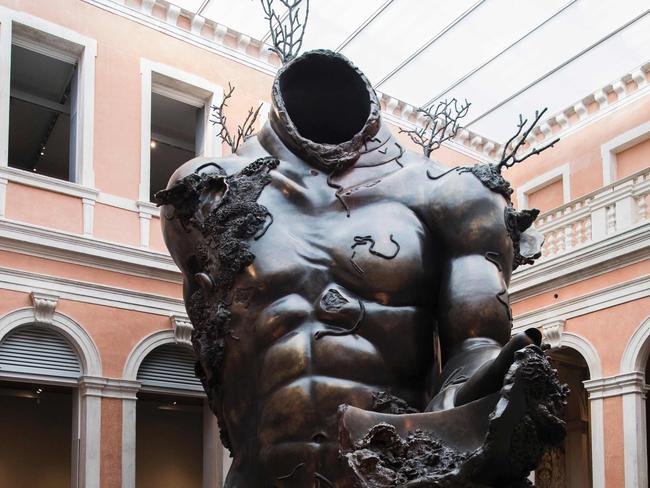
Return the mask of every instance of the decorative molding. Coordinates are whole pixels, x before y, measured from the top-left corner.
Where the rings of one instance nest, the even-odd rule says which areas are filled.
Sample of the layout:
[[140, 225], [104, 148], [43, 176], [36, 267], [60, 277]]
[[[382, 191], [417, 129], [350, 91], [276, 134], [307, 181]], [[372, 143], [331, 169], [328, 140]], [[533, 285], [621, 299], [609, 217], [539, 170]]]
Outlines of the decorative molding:
[[516, 303], [531, 297], [598, 276], [650, 258], [650, 221], [621, 232], [610, 235], [599, 241], [588, 243], [564, 253], [541, 260], [529, 267], [521, 267], [514, 273], [509, 287], [510, 299], [511, 303]]
[[637, 371], [638, 372], [645, 371], [646, 364], [650, 358], [650, 317], [647, 317], [637, 328], [628, 341], [621, 358], [620, 371], [621, 374]]
[[[202, 18], [193, 13], [162, 0], [156, 0], [151, 8], [157, 7], [164, 12], [165, 18], [161, 19], [148, 12], [148, 8], [136, 5], [123, 5], [110, 0], [82, 0], [87, 3], [168, 35], [172, 37], [217, 54], [269, 75], [273, 76], [279, 65], [279, 60], [276, 55], [269, 56], [266, 50], [267, 45], [251, 38], [248, 44], [242, 40], [243, 34], [205, 18], [201, 29], [196, 29]], [[178, 25], [178, 17], [186, 17], [189, 21], [189, 30]], [[231, 43], [226, 41], [226, 37], [233, 40], [236, 48], [230, 47]], [[249, 44], [253, 49], [248, 49]]]
[[193, 326], [189, 319], [186, 315], [171, 315], [170, 320], [173, 328], [175, 343], [182, 344], [190, 346], [192, 345], [191, 341], [191, 337], [193, 329]]
[[137, 381], [85, 375], [81, 377], [79, 384], [82, 396], [92, 396], [102, 398], [110, 398], [123, 400], [136, 399], [136, 395], [142, 385]]
[[557, 348], [561, 347], [562, 343], [562, 335], [564, 331], [565, 324], [565, 320], [560, 319], [550, 322], [548, 322], [542, 325], [542, 329], [544, 340], [544, 342], [548, 343], [552, 348]]
[[589, 394], [590, 399], [606, 398], [631, 394], [645, 395], [646, 388], [645, 381], [645, 376], [643, 372], [632, 371], [634, 372], [623, 373], [609, 377], [587, 380], [583, 382], [586, 390]]
[[136, 203], [138, 211], [141, 213], [148, 214], [149, 216], [153, 216], [160, 217], [160, 208], [155, 204], [151, 202], [147, 201], [137, 201]]
[[30, 294], [34, 309], [34, 318], [36, 323], [51, 325], [53, 321], [54, 312], [58, 303], [59, 297], [58, 295], [44, 293], [32, 291]]
[[[609, 114], [625, 107], [650, 93], [650, 85], [647, 81], [647, 74], [650, 70], [650, 61], [623, 75], [595, 92], [587, 95], [570, 106], [544, 120], [536, 130], [532, 133], [530, 142], [541, 144], [551, 137], [557, 137], [564, 138]], [[457, 151], [462, 147], [462, 153], [474, 158], [480, 162], [491, 162], [502, 149], [502, 144], [487, 138], [466, 128], [445, 145]], [[398, 127], [408, 129], [414, 127], [417, 122], [412, 116], [415, 107], [388, 95], [378, 93], [384, 112], [384, 118]], [[587, 107], [595, 102], [597, 109], [590, 113]], [[607, 102], [609, 93], [615, 94], [615, 101]], [[630, 86], [627, 81], [634, 80], [634, 85]]]
[[566, 320], [597, 311], [650, 296], [650, 275], [645, 275], [582, 295], [534, 310], [526, 312], [514, 318], [513, 333], [523, 331], [531, 327], [536, 327], [540, 324], [562, 319]]
[[127, 310], [166, 316], [173, 314], [183, 314], [185, 310], [182, 298], [169, 297], [104, 285], [65, 278], [40, 274], [16, 269], [0, 268], [0, 288], [25, 293], [29, 293], [35, 288], [51, 293], [57, 293], [62, 300], [69, 300]]
[[0, 176], [10, 182], [32, 187], [40, 189], [83, 199], [96, 200], [99, 194], [98, 190], [75, 183], [11, 167], [5, 166], [0, 166]]
[[93, 267], [115, 272], [176, 283], [182, 283], [180, 272], [170, 256], [162, 253], [117, 243], [105, 241], [25, 223], [0, 218], [0, 250], [4, 250], [52, 260]]
[[597, 379], [602, 377], [602, 362], [597, 350], [590, 341], [578, 334], [563, 332], [560, 339], [560, 347], [564, 347], [569, 348], [575, 351], [584, 359], [589, 371], [589, 377], [592, 379]]
[[163, 345], [176, 343], [175, 335], [173, 330], [169, 329], [154, 332], [141, 339], [134, 347], [129, 354], [125, 363], [122, 375], [123, 380], [137, 381], [137, 374], [142, 362], [148, 354], [158, 347]]
[[[586, 96], [571, 106], [546, 119], [552, 130], [552, 137], [565, 138], [571, 134], [634, 102], [650, 93], [647, 77], [650, 70], [650, 61], [620, 76], [592, 94]], [[548, 137], [538, 131], [534, 134], [541, 137], [538, 143], [543, 143]], [[587, 107], [595, 103], [598, 107], [591, 114]], [[615, 100], [607, 102], [608, 95], [614, 94]], [[634, 79], [635, 83], [631, 85], [626, 82]], [[601, 95], [601, 91], [606, 96], [604, 101]], [[553, 130], [554, 126], [560, 130]], [[565, 124], [567, 119], [570, 125]]]
[[84, 236], [92, 237], [94, 228], [94, 214], [95, 200], [91, 199], [83, 198], [82, 201], [82, 211], [83, 233]]

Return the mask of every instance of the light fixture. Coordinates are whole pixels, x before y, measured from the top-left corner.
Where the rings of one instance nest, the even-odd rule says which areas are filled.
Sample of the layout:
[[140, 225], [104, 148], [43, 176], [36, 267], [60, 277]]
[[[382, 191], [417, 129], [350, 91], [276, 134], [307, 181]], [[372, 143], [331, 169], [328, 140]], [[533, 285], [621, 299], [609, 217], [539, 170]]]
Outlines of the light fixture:
[[156, 148], [157, 144], [155, 140], [151, 140], [150, 142], [150, 146], [152, 149]]
[[43, 389], [42, 391], [42, 388], [38, 388], [37, 387], [36, 392], [37, 395], [42, 393]]

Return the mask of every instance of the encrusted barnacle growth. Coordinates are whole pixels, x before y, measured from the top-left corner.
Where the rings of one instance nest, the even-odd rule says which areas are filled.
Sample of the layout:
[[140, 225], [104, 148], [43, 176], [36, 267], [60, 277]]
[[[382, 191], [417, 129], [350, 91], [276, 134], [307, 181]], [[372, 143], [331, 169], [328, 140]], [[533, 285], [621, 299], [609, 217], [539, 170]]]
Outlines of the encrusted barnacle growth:
[[[226, 352], [227, 340], [232, 338], [236, 339], [230, 326], [231, 318], [230, 306], [236, 298], [234, 287], [236, 277], [256, 259], [248, 243], [266, 229], [270, 213], [267, 208], [257, 202], [262, 190], [271, 180], [269, 172], [280, 164], [276, 158], [268, 157], [258, 159], [237, 173], [227, 177], [223, 171], [204, 174], [193, 173], [180, 180], [171, 187], [156, 194], [156, 204], [173, 206], [175, 214], [185, 228], [198, 230], [203, 236], [194, 249], [201, 272], [196, 274], [202, 285], [190, 296], [187, 306], [189, 316], [194, 326], [192, 341], [198, 359], [196, 371], [209, 397], [211, 407], [219, 420], [223, 444], [230, 449], [230, 445], [221, 408], [221, 382], [220, 373]], [[207, 195], [213, 197], [215, 189], [220, 197], [205, 216], [199, 210]]]
[[381, 391], [372, 393], [373, 401], [372, 411], [391, 414], [405, 414], [418, 413], [418, 410], [410, 406], [405, 400], [385, 391]]
[[533, 264], [534, 260], [541, 256], [541, 246], [543, 239], [539, 233], [534, 234], [526, 231], [530, 228], [539, 214], [539, 209], [525, 209], [518, 212], [511, 203], [505, 209], [504, 216], [506, 227], [513, 243], [514, 254], [513, 269], [524, 264]]
[[[355, 441], [349, 440], [350, 432], [343, 429], [340, 436], [346, 440], [342, 451], [362, 488], [392, 487], [481, 488], [496, 486], [507, 488], [520, 488], [531, 486], [527, 478], [546, 448], [559, 445], [565, 437], [565, 424], [559, 417], [567, 403], [568, 387], [560, 382], [547, 357], [539, 347], [531, 345], [515, 353], [515, 359], [508, 372], [491, 414], [485, 435], [474, 444], [462, 449], [453, 447], [430, 431], [422, 429], [400, 434], [395, 426], [385, 422], [377, 423]], [[447, 412], [439, 412], [442, 421]], [[474, 415], [470, 409], [466, 415]]]

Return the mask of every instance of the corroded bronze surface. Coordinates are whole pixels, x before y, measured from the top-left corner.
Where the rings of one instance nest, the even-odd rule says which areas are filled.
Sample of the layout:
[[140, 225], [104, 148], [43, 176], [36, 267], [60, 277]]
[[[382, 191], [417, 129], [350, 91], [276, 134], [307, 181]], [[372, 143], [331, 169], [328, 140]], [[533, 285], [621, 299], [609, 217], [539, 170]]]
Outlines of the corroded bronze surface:
[[[507, 289], [513, 265], [528, 262], [538, 253], [535, 238], [522, 238], [532, 219], [514, 211], [502, 183], [486, 170], [448, 170], [437, 163], [403, 149], [381, 121], [377, 97], [364, 75], [339, 54], [315, 50], [292, 60], [280, 70], [273, 87], [273, 106], [269, 123], [234, 155], [220, 159], [194, 159], [173, 174], [168, 189], [159, 194], [165, 240], [184, 277], [184, 299], [194, 327], [193, 342], [199, 361], [197, 368], [222, 431], [222, 437], [235, 459], [227, 480], [228, 488], [401, 486], [370, 481], [369, 468], [359, 469], [359, 417], [349, 411], [342, 414], [341, 432], [348, 445], [339, 445], [339, 405], [361, 410], [369, 428], [392, 418], [395, 435], [420, 435], [412, 446], [435, 446], [451, 464], [460, 465], [477, 449], [485, 451], [480, 460], [492, 462], [494, 452], [512, 454], [502, 446], [518, 436], [539, 402], [552, 410], [562, 404], [563, 389], [554, 403], [520, 394], [518, 402], [509, 402], [503, 383], [519, 349], [540, 342], [535, 332], [510, 338], [511, 318]], [[520, 480], [534, 455], [498, 478]], [[500, 407], [511, 421], [488, 423], [488, 416]], [[445, 436], [456, 428], [456, 436], [447, 443]], [[548, 376], [541, 358], [539, 374]], [[541, 444], [562, 438], [561, 432]], [[502, 439], [486, 443], [486, 435]], [[427, 482], [410, 486], [438, 486]]]

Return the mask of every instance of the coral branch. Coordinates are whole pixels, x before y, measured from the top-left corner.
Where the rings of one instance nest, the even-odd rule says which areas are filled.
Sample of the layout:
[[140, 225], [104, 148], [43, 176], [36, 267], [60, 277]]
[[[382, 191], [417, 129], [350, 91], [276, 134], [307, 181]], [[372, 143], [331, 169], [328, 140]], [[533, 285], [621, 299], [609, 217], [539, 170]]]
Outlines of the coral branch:
[[550, 142], [539, 147], [534, 148], [530, 151], [522, 156], [517, 154], [522, 147], [526, 144], [526, 141], [537, 125], [547, 108], [540, 111], [536, 111], [534, 120], [527, 128], [528, 119], [524, 119], [522, 115], [519, 115], [519, 120], [516, 133], [511, 137], [503, 147], [503, 149], [500, 161], [496, 166], [497, 171], [500, 173], [503, 168], [509, 168], [519, 163], [532, 156], [537, 155], [549, 148], [554, 146], [560, 139], [556, 138]]
[[[282, 6], [287, 9], [287, 13], [281, 16], [273, 9], [274, 0], [261, 0], [262, 6], [264, 10], [266, 21], [268, 19], [271, 38], [273, 46], [271, 50], [279, 56], [283, 64], [287, 62], [298, 54], [302, 46], [307, 22], [309, 14], [309, 0], [279, 0]], [[300, 7], [303, 2], [305, 3], [304, 15], [301, 15], [301, 11]]]
[[225, 109], [228, 101], [232, 96], [235, 89], [229, 82], [227, 91], [224, 94], [220, 104], [212, 106], [212, 117], [210, 120], [211, 123], [219, 126], [219, 133], [216, 135], [231, 148], [232, 153], [235, 153], [241, 144], [243, 142], [254, 133], [255, 126], [262, 104], [255, 109], [251, 106], [243, 123], [237, 126], [236, 132], [234, 137], [230, 132], [227, 126], [227, 117], [225, 113]]
[[446, 141], [454, 137], [460, 128], [459, 120], [467, 115], [469, 108], [471, 104], [467, 100], [459, 105], [458, 101], [455, 98], [449, 101], [445, 100], [436, 105], [435, 109], [428, 108], [419, 108], [415, 113], [422, 114], [425, 120], [424, 125], [410, 130], [399, 129], [401, 133], [405, 133], [415, 144], [421, 146], [425, 156], [429, 157], [431, 153], [437, 149]]

